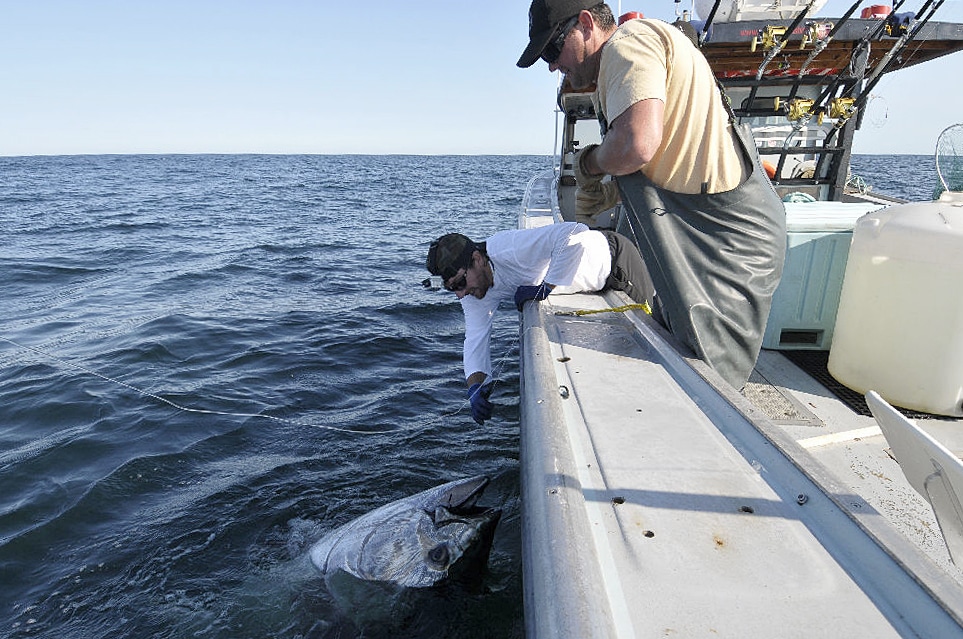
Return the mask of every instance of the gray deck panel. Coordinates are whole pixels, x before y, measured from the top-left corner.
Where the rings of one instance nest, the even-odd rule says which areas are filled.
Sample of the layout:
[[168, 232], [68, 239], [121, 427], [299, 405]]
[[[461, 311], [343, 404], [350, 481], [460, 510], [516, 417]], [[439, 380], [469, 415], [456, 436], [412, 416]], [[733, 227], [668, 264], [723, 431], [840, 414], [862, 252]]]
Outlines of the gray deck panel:
[[[558, 614], [554, 603], [575, 600], [611, 621], [607, 636], [913, 636], [914, 631], [950, 636], [961, 629], [924, 593], [909, 591], [912, 580], [799, 471], [793, 470], [781, 454], [733, 410], [682, 358], [665, 357], [673, 350], [646, 339], [619, 313], [577, 318], [553, 315], [550, 303], [543, 303], [538, 312], [527, 311], [523, 335], [523, 488], [526, 501], [525, 552], [537, 554], [552, 547], [552, 559], [526, 560], [526, 608], [531, 636], [581, 636], [564, 633], [570, 622], [545, 634], [538, 620]], [[605, 303], [600, 296], [563, 296], [554, 305], [596, 307]], [[536, 506], [527, 501], [531, 493], [552, 494], [564, 496], [564, 513], [554, 512], [559, 504], [550, 498]], [[533, 565], [555, 562], [549, 577], [531, 572]], [[532, 431], [555, 428], [547, 450], [544, 431], [533, 442]], [[578, 574], [578, 579], [568, 583], [557, 578], [559, 571]], [[799, 493], [813, 495], [803, 506], [795, 500]], [[569, 561], [583, 562], [581, 566], [559, 567]], [[553, 458], [551, 470], [545, 469], [545, 458]], [[531, 465], [542, 469], [537, 473], [526, 472]], [[899, 610], [909, 599], [910, 612]]]

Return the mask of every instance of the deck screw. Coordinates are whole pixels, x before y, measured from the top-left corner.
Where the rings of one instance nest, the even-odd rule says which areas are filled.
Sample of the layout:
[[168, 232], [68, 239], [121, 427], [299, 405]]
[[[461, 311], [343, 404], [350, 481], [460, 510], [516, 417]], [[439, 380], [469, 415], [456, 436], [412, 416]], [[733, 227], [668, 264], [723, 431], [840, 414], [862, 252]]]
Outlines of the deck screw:
[[798, 493], [796, 500], [799, 505], [802, 505], [808, 502], [808, 495], [804, 494], [805, 493], [800, 493], [799, 495]]

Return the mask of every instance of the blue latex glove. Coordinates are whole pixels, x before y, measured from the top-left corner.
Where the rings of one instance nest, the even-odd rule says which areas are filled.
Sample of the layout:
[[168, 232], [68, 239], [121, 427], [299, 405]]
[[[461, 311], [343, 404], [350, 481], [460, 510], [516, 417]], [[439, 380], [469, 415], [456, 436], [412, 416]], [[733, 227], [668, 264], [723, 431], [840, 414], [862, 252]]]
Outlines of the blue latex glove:
[[522, 312], [524, 303], [529, 300], [540, 301], [544, 300], [548, 296], [552, 289], [544, 283], [536, 286], [519, 286], [515, 293], [514, 300], [518, 311]]
[[493, 405], [488, 399], [493, 390], [494, 381], [490, 380], [483, 384], [477, 383], [471, 385], [468, 390], [468, 399], [470, 400], [472, 417], [477, 424], [483, 425], [485, 420], [491, 418], [492, 414]]

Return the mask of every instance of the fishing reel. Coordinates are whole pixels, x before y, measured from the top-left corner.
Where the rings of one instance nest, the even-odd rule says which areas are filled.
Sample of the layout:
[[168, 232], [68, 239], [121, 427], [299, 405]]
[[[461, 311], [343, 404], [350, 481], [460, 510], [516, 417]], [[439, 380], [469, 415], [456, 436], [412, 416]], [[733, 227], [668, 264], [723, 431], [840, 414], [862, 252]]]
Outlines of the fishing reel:
[[855, 98], [849, 97], [839, 97], [831, 100], [829, 107], [829, 117], [844, 121], [849, 119], [856, 113]]
[[809, 44], [814, 43], [818, 46], [822, 45], [820, 49], [826, 47], [826, 41], [835, 26], [832, 22], [809, 22], [804, 33], [799, 49], [803, 49]]
[[815, 117], [817, 125], [822, 125], [825, 117], [837, 120], [837, 125], [851, 118], [856, 112], [855, 99], [850, 97], [839, 97], [831, 100], [828, 107], [816, 107], [814, 99], [794, 99], [785, 103], [781, 97], [774, 97], [774, 110], [784, 112], [789, 120], [795, 122], [802, 120], [808, 121]]
[[[754, 53], [760, 44], [767, 53], [774, 48], [784, 46], [786, 39], [792, 35], [787, 36], [788, 26], [766, 25], [750, 42], [750, 49]], [[828, 37], [834, 26], [833, 22], [822, 22], [812, 21], [807, 24], [799, 45], [800, 50], [813, 43], [823, 42]]]
[[790, 121], [809, 120], [815, 115], [819, 115], [821, 125], [821, 114], [814, 113], [815, 100], [798, 98], [789, 101], [785, 101], [780, 97], [774, 97], [774, 110], [778, 112], [783, 112]]
[[760, 30], [757, 35], [750, 42], [750, 49], [753, 53], [757, 50], [757, 46], [761, 44], [764, 50], [768, 51], [779, 45], [787, 31], [787, 26], [780, 26], [768, 25]]

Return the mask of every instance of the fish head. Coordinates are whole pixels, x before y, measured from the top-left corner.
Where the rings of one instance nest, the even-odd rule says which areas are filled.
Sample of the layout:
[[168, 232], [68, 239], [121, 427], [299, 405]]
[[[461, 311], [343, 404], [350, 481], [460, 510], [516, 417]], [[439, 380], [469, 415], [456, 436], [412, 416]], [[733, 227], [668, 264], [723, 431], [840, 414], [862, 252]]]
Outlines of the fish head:
[[390, 576], [387, 580], [406, 587], [429, 587], [452, 578], [460, 579], [480, 574], [488, 559], [495, 530], [501, 515], [500, 509], [480, 506], [476, 504], [489, 483], [488, 477], [476, 477], [449, 483], [418, 494], [412, 498], [408, 508], [398, 512], [392, 524], [383, 528], [377, 535], [383, 543], [367, 544], [365, 550], [387, 551], [387, 556], [380, 556], [365, 564], [379, 567], [382, 577]]
[[488, 559], [495, 530], [501, 515], [501, 509], [477, 506], [477, 501], [490, 481], [485, 476], [449, 483], [389, 504], [347, 524], [320, 541], [311, 551], [312, 560], [325, 576], [339, 570], [363, 580], [392, 583], [404, 587], [431, 587], [450, 578], [462, 579], [480, 574]]
[[495, 530], [501, 515], [501, 509], [474, 506], [454, 508], [439, 506], [422, 522], [431, 522], [423, 530], [421, 538], [425, 569], [424, 576], [434, 584], [449, 578], [462, 578], [478, 575], [488, 559]]

